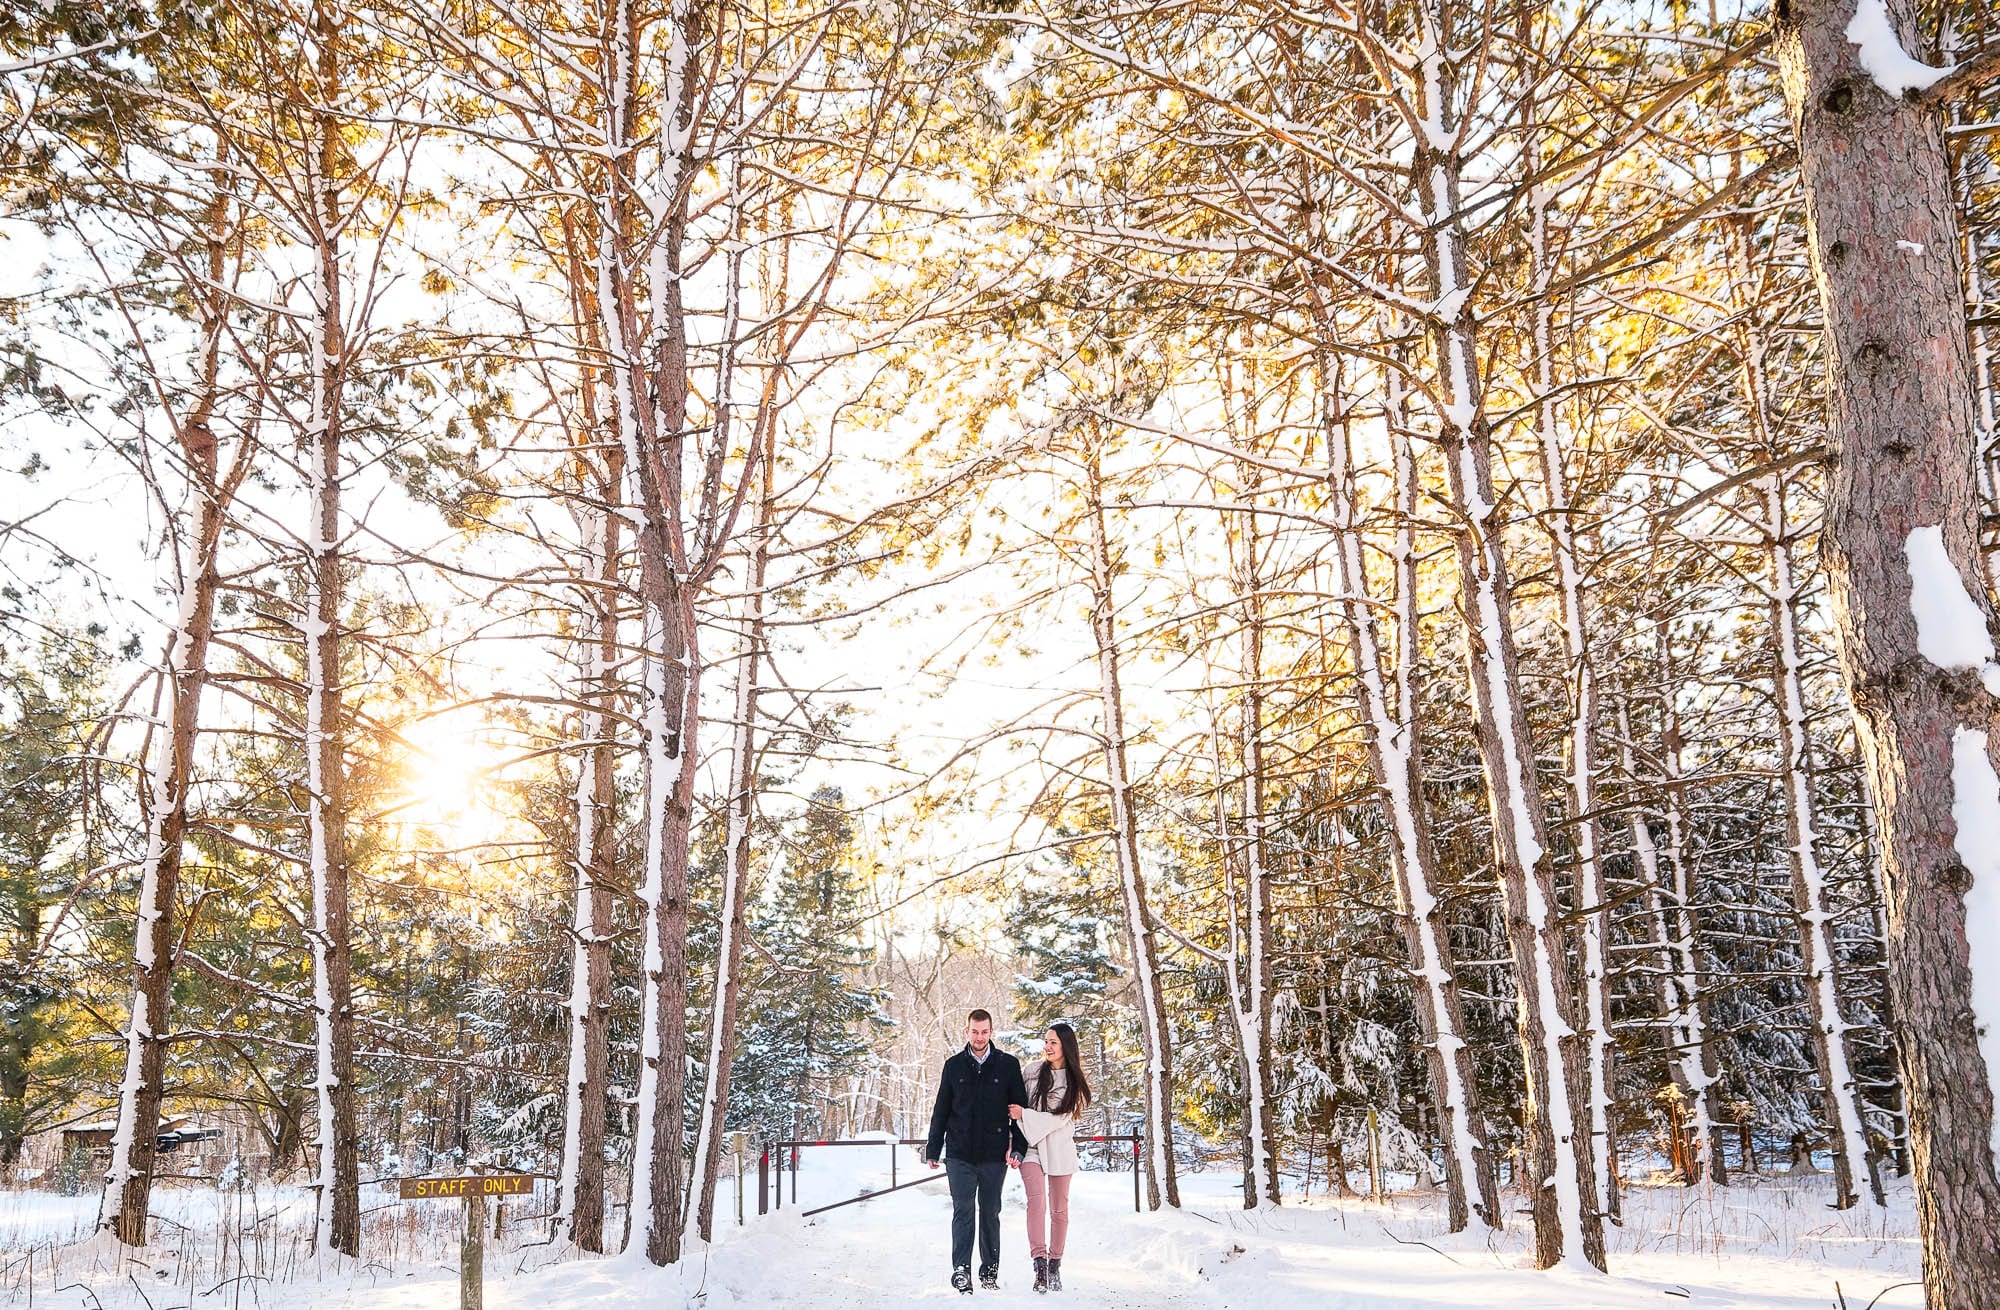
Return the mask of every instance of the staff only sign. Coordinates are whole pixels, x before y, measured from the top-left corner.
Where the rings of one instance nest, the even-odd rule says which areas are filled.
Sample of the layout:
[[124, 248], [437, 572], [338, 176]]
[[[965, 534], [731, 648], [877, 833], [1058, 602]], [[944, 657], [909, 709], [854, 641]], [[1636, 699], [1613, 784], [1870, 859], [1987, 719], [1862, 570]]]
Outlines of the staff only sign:
[[404, 1178], [399, 1181], [400, 1199], [469, 1199], [474, 1196], [495, 1197], [532, 1194], [534, 1179], [527, 1175], [481, 1175], [447, 1178]]
[[511, 1175], [477, 1175], [440, 1178], [404, 1178], [399, 1180], [399, 1198], [405, 1200], [448, 1200], [464, 1202], [465, 1223], [460, 1252], [460, 1310], [483, 1310], [483, 1241], [486, 1199], [531, 1194], [535, 1185], [532, 1175]]

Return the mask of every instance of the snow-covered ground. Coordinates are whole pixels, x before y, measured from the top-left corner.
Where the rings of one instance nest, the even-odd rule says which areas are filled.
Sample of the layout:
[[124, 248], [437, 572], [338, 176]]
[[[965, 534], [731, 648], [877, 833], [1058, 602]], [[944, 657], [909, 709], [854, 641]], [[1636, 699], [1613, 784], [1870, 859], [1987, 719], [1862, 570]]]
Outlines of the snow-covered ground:
[[[1827, 1210], [1825, 1179], [1769, 1180], [1733, 1189], [1635, 1188], [1628, 1198], [1626, 1225], [1612, 1231], [1612, 1276], [1528, 1268], [1524, 1232], [1445, 1234], [1438, 1197], [1412, 1193], [1387, 1205], [1313, 1198], [1261, 1213], [1243, 1213], [1236, 1177], [1212, 1173], [1183, 1180], [1183, 1212], [1135, 1216], [1128, 1174], [1089, 1173], [1078, 1178], [1062, 1300], [1079, 1307], [1274, 1310], [1571, 1310], [1682, 1305], [1740, 1310], [1821, 1310], [1837, 1303], [1900, 1310], [1922, 1305], [1918, 1286], [1884, 1290], [1918, 1277], [1911, 1195], [1899, 1190], [1889, 1212]], [[89, 1235], [96, 1199], [0, 1193], [0, 1301], [40, 1307], [165, 1310], [169, 1306], [306, 1310], [428, 1310], [456, 1304], [454, 1205], [368, 1198], [370, 1259], [315, 1266], [302, 1245], [311, 1220], [299, 1192], [246, 1195], [167, 1191], [157, 1195], [163, 1239], [136, 1264]], [[538, 1241], [536, 1226], [515, 1220], [487, 1255], [486, 1305], [495, 1310], [654, 1310], [675, 1306], [857, 1310], [914, 1303], [959, 1304], [947, 1281], [949, 1204], [941, 1181], [806, 1219], [795, 1209], [756, 1219], [753, 1175], [749, 1223], [728, 1229], [672, 1272], [618, 1259], [575, 1259]], [[886, 1149], [809, 1152], [799, 1191], [803, 1206], [887, 1184]], [[1020, 1183], [1011, 1179], [1003, 1216], [1002, 1305], [1049, 1304], [1031, 1292]], [[994, 1294], [979, 1292], [967, 1304], [995, 1305]], [[923, 1175], [905, 1161], [897, 1181]]]

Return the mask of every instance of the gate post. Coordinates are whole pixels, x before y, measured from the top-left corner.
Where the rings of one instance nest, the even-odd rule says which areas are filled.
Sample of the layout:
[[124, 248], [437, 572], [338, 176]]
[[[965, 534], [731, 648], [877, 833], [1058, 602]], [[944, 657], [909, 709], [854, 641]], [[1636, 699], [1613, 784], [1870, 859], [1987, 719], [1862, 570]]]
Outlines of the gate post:
[[762, 1217], [768, 1213], [769, 1205], [769, 1183], [770, 1147], [767, 1143], [763, 1148], [759, 1158], [758, 1169], [758, 1214]]
[[735, 1183], [734, 1194], [737, 1226], [743, 1226], [745, 1219], [745, 1203], [744, 1196], [745, 1164], [744, 1157], [746, 1137], [743, 1133], [731, 1134], [731, 1145], [735, 1169]]
[[1141, 1196], [1141, 1150], [1142, 1134], [1136, 1132], [1132, 1135], [1133, 1151], [1132, 1157], [1133, 1171], [1133, 1192], [1135, 1213], [1142, 1213]]

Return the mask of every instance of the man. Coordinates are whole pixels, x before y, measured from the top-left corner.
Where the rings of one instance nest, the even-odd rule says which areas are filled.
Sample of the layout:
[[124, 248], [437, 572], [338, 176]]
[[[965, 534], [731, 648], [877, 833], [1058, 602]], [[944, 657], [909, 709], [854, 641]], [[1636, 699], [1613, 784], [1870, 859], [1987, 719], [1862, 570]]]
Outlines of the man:
[[1008, 1167], [1017, 1167], [1029, 1147], [1008, 1107], [1028, 1104], [1021, 1067], [1016, 1058], [991, 1046], [993, 1020], [985, 1009], [973, 1009], [968, 1016], [965, 1048], [945, 1062], [928, 1135], [925, 1161], [935, 1171], [942, 1155], [952, 1198], [953, 1286], [964, 1295], [972, 1292], [971, 1260], [976, 1200], [981, 1287], [998, 1290], [1001, 1194]]

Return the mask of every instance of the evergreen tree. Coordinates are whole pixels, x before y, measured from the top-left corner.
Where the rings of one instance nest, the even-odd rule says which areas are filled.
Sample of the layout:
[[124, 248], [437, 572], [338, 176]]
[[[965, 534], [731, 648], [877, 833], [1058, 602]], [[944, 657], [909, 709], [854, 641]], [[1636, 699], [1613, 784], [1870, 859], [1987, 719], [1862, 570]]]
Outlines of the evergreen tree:
[[1040, 1057], [1042, 1034], [1058, 1019], [1075, 1027], [1095, 1098], [1092, 1132], [1130, 1131], [1140, 1118], [1140, 1087], [1132, 1074], [1141, 1046], [1129, 995], [1130, 970], [1114, 953], [1123, 940], [1111, 872], [1073, 858], [1070, 847], [1062, 847], [1024, 883], [1007, 909], [1006, 924], [1017, 962], [1012, 1005], [1021, 1044], [1030, 1058]]
[[854, 858], [854, 832], [839, 787], [821, 786], [778, 844], [780, 865], [766, 875], [769, 883], [752, 916], [752, 938], [761, 948], [751, 965], [731, 1092], [731, 1126], [771, 1140], [802, 1136], [820, 1129], [843, 1081], [860, 1073], [871, 1058], [871, 1034], [888, 1026], [880, 993], [856, 984], [855, 975], [873, 960], [873, 950], [861, 942], [856, 924], [861, 910], [862, 876]]
[[67, 1110], [83, 1075], [103, 1076], [102, 1049], [77, 1040], [90, 1025], [71, 997], [77, 965], [62, 952], [45, 951], [49, 912], [85, 881], [91, 846], [84, 831], [92, 776], [87, 745], [97, 714], [103, 661], [94, 630], [71, 641], [58, 634], [43, 638], [31, 664], [21, 664], [0, 651], [0, 735], [7, 743], [0, 755], [0, 1166], [16, 1162], [26, 1135], [44, 1129]]
[[1077, 865], [1066, 848], [1021, 887], [1007, 912], [1007, 927], [1017, 958], [1013, 1011], [1026, 1041], [1038, 1050], [1038, 1039], [1051, 1023], [1061, 1020], [1076, 1025], [1082, 1038], [1087, 1027], [1126, 1022], [1130, 1017], [1112, 998], [1124, 971], [1110, 952], [1120, 926], [1109, 913], [1111, 889], [1097, 884], [1090, 869]]

